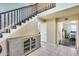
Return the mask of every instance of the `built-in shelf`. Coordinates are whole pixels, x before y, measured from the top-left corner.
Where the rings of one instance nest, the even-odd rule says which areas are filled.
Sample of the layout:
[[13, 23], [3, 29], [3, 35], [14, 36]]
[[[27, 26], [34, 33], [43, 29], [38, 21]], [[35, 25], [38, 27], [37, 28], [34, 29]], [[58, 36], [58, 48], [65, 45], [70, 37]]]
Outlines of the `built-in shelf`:
[[30, 51], [30, 46], [26, 48], [24, 48], [24, 53], [28, 51]]
[[29, 39], [25, 41], [24, 42], [24, 53], [28, 51], [30, 51], [30, 39]]
[[24, 53], [25, 53], [33, 49], [34, 47], [35, 49], [35, 42], [36, 44], [35, 39], [34, 37], [30, 37], [32, 38], [28, 38], [25, 42], [24, 40]]
[[26, 43], [30, 43], [30, 39], [29, 39], [25, 41], [24, 40], [24, 45]]
[[33, 45], [32, 44], [31, 49], [35, 48], [35, 45]]
[[39, 48], [40, 46], [40, 36], [38, 35], [36, 36], [26, 37], [18, 38], [14, 38], [8, 39], [8, 40], [9, 45], [8, 43], [9, 51], [8, 55], [14, 56], [27, 55], [33, 51]]
[[35, 38], [31, 38], [31, 49], [35, 48]]

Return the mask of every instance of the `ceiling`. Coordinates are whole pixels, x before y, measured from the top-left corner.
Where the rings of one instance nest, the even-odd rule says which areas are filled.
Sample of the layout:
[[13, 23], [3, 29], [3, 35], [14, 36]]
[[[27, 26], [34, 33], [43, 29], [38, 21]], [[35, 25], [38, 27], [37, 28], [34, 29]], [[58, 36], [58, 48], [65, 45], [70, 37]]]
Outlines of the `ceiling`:
[[77, 15], [79, 15], [79, 6], [75, 6], [75, 7], [70, 8], [56, 12], [45, 16], [39, 17], [42, 21], [42, 19], [47, 20], [52, 20], [54, 18], [58, 18], [70, 16]]

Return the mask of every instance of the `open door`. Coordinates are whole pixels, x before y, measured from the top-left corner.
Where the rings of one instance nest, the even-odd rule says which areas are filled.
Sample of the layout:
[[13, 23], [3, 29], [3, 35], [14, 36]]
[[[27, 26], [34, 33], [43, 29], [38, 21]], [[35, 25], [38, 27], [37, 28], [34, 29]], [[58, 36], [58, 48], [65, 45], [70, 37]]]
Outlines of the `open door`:
[[78, 32], [77, 29], [77, 21], [65, 21], [61, 22], [57, 22], [57, 44], [60, 45], [58, 44], [70, 47], [75, 47], [76, 49], [77, 40], [76, 42], [77, 38], [77, 35], [78, 37], [77, 32]]

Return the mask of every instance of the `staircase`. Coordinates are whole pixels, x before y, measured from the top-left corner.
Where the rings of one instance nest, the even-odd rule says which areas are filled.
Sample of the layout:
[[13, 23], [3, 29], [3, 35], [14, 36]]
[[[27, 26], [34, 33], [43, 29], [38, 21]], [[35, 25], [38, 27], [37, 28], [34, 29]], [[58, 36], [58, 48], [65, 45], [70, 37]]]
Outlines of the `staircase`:
[[7, 38], [5, 37], [9, 35], [12, 33], [19, 28], [20, 28], [21, 24], [22, 26], [23, 24], [29, 22], [27, 21], [31, 21], [28, 19], [31, 19], [37, 16], [37, 14], [38, 14], [51, 8], [55, 7], [55, 3], [50, 4], [52, 3], [48, 4], [50, 3], [47, 4], [37, 3], [32, 5], [31, 5], [19, 8], [12, 10], [11, 10], [4, 12], [0, 13], [0, 39], [5, 38], [3, 37]]

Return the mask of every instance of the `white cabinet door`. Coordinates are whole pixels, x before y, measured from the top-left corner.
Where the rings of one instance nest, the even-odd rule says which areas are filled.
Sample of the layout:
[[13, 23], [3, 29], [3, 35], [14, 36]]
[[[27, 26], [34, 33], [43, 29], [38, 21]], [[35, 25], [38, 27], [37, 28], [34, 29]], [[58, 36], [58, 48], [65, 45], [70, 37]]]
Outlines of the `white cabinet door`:
[[23, 41], [22, 39], [12, 39], [10, 40], [9, 41], [9, 55], [14, 56], [20, 56], [24, 54], [24, 50]]

